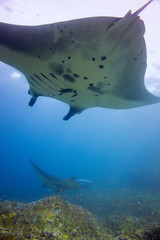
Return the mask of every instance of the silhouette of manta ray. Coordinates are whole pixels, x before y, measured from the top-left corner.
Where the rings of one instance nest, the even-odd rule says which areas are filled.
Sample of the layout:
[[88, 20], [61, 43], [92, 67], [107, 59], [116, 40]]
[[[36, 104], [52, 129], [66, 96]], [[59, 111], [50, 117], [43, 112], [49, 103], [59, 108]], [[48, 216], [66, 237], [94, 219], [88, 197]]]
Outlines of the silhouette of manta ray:
[[3, 23], [0, 23], [0, 60], [16, 68], [24, 74], [30, 86], [29, 93], [32, 97], [28, 105], [33, 106], [38, 96], [45, 96], [54, 98], [70, 105], [70, 109], [68, 114], [62, 119], [67, 120], [75, 114], [80, 113], [87, 108], [100, 107], [118, 109], [128, 109], [160, 102], [160, 98], [157, 97], [148, 92], [144, 84], [144, 77], [146, 69], [146, 49], [144, 37], [145, 28], [143, 22], [138, 15], [146, 6], [150, 4], [153, 0], [151, 0], [133, 14], [129, 11], [123, 18], [111, 17], [93, 17], [73, 20], [51, 24], [36, 26], [20, 26]]
[[30, 159], [29, 159], [32, 166], [35, 171], [40, 178], [44, 181], [44, 185], [45, 187], [54, 188], [56, 192], [61, 192], [67, 190], [80, 190], [84, 188], [86, 188], [90, 186], [94, 183], [93, 181], [83, 180], [84, 179], [79, 179], [81, 183], [81, 181], [85, 181], [89, 183], [88, 185], [82, 186], [74, 176], [72, 179], [67, 179], [54, 176], [50, 175], [42, 170]]

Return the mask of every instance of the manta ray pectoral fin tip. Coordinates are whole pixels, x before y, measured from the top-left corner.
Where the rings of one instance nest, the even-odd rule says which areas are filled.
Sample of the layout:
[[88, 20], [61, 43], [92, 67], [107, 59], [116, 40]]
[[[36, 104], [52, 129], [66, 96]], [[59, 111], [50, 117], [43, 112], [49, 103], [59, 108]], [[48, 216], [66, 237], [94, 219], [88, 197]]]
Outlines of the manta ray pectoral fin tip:
[[76, 114], [80, 114], [83, 110], [78, 108], [75, 108], [70, 106], [70, 109], [66, 116], [64, 116], [63, 120], [67, 121], [68, 120], [73, 116]]

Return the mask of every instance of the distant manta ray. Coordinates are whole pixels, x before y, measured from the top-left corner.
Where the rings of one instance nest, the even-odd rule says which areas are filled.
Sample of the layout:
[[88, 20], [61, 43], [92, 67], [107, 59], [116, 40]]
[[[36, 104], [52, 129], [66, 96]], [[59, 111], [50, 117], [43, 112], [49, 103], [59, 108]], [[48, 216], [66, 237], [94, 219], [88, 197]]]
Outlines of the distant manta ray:
[[70, 109], [67, 115], [62, 119], [67, 120], [75, 114], [80, 113], [87, 108], [98, 107], [117, 109], [128, 109], [156, 103], [160, 102], [160, 98], [153, 95], [146, 90], [144, 83], [144, 77], [146, 69], [146, 49], [144, 37], [145, 28], [143, 22], [138, 15], [146, 6], [150, 4], [153, 0], [151, 0], [133, 14], [129, 11], [123, 18], [111, 17], [93, 17], [37, 26], [20, 26], [3, 23], [0, 23], [0, 60], [16, 68], [24, 74], [30, 86], [29, 93], [32, 97], [28, 105], [33, 106], [38, 96], [45, 96], [57, 99], [70, 105]]
[[86, 188], [92, 185], [95, 182], [91, 181], [82, 179], [79, 179], [80, 182], [84, 182], [82, 181], [88, 182], [88, 184], [84, 186], [81, 186], [77, 181], [75, 177], [74, 177], [71, 179], [67, 179], [54, 176], [48, 174], [42, 170], [30, 159], [29, 159], [31, 164], [33, 168], [37, 174], [44, 182], [44, 186], [47, 187], [55, 189], [56, 192], [62, 192], [66, 190], [80, 190], [84, 188]]

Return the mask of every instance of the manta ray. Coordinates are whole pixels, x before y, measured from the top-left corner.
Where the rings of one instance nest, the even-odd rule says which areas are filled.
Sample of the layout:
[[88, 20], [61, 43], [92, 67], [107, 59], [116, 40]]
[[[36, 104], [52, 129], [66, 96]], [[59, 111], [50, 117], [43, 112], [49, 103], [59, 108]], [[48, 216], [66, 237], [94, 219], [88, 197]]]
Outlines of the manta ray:
[[[95, 182], [91, 181], [82, 179], [75, 180], [77, 179], [74, 177], [71, 179], [60, 178], [60, 177], [49, 175], [49, 174], [45, 172], [41, 169], [30, 159], [29, 159], [31, 164], [33, 168], [37, 174], [44, 182], [44, 187], [47, 187], [55, 189], [56, 192], [62, 192], [66, 190], [80, 190], [84, 188], [86, 188], [92, 185]], [[88, 184], [83, 186], [78, 182], [87, 182]]]
[[37, 26], [25, 26], [0, 23], [0, 60], [14, 67], [24, 74], [29, 84], [29, 89], [28, 93], [32, 96], [28, 106], [33, 106], [39, 96], [44, 96], [53, 98], [70, 105], [69, 113], [62, 119], [67, 120], [74, 115], [88, 108], [99, 107], [115, 109], [129, 109], [160, 102], [160, 98], [153, 95], [145, 88], [144, 81], [144, 77], [146, 69], [146, 49], [144, 37], [145, 27], [143, 22], [138, 15], [146, 6], [150, 4], [154, 0], [151, 0], [133, 14], [129, 11], [124, 17], [91, 17]]

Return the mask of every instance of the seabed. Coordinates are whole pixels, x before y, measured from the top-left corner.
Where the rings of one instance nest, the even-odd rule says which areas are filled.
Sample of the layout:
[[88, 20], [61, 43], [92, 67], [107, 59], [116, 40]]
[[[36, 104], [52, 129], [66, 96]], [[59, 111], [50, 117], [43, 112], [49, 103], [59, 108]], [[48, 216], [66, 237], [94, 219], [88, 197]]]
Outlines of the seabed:
[[37, 240], [47, 239], [92, 240], [142, 240], [160, 240], [160, 193], [158, 192], [151, 193], [137, 192], [132, 192], [127, 189], [119, 191], [95, 192], [90, 193], [86, 192], [80, 194], [81, 198], [77, 200], [69, 199], [65, 200], [65, 195], [49, 197], [30, 203], [24, 203], [16, 201], [6, 201], [0, 202], [0, 239], [18, 240], [29, 239], [39, 239]]

